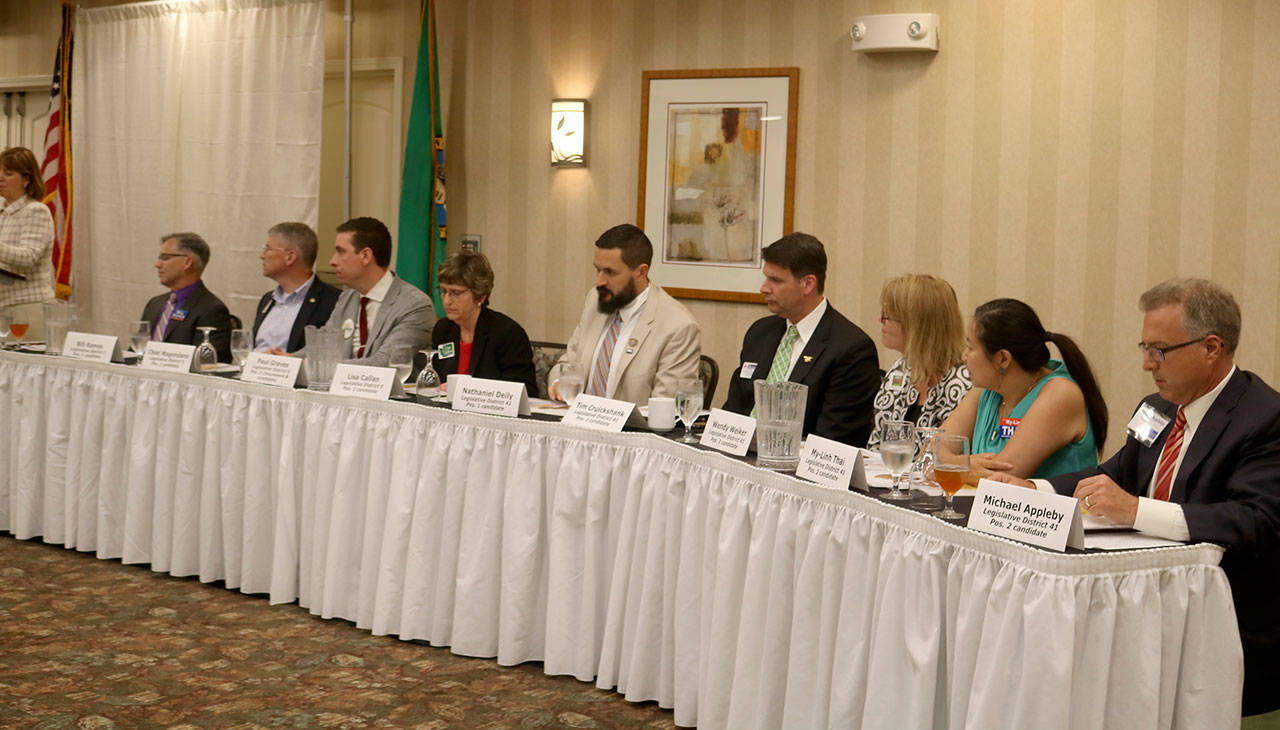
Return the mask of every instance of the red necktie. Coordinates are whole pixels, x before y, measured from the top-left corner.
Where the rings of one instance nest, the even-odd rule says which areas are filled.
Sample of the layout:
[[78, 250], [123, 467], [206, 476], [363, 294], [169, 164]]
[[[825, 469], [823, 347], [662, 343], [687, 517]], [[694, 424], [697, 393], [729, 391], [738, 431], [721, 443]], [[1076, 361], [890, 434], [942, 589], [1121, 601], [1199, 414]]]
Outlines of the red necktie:
[[1175, 468], [1182, 447], [1184, 431], [1186, 420], [1183, 409], [1179, 408], [1172, 428], [1169, 434], [1159, 461], [1157, 471], [1157, 477], [1153, 494], [1154, 499], [1165, 501], [1169, 500]]
[[363, 357], [368, 336], [368, 322], [367, 318], [366, 305], [369, 299], [362, 296], [360, 300], [359, 325], [360, 344], [356, 352], [356, 357], [361, 358]]

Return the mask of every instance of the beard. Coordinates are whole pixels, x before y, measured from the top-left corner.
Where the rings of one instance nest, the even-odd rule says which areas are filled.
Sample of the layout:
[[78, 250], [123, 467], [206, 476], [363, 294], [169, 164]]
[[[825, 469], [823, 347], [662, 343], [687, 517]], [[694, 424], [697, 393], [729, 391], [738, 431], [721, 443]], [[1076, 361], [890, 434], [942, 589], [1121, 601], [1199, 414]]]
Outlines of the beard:
[[619, 293], [614, 294], [606, 286], [600, 286], [596, 288], [598, 299], [598, 310], [605, 314], [613, 314], [632, 302], [638, 295], [634, 279], [629, 281]]

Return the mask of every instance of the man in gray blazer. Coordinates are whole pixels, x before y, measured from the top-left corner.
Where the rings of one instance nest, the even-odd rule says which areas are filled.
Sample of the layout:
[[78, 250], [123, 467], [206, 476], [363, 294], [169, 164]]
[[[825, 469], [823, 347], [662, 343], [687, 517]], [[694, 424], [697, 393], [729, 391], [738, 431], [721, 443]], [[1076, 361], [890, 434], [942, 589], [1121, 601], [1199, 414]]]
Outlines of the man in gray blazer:
[[674, 396], [678, 379], [698, 377], [700, 354], [700, 327], [688, 310], [647, 278], [654, 247], [641, 229], [629, 223], [610, 228], [595, 242], [594, 265], [597, 272], [596, 289], [588, 294], [581, 319], [560, 359], [549, 373], [549, 395], [560, 400], [558, 381], [564, 363], [575, 363], [584, 377], [584, 392], [645, 405], [651, 396]]
[[369, 366], [387, 366], [392, 351], [399, 347], [409, 347], [416, 351], [427, 347], [436, 318], [430, 298], [419, 289], [402, 281], [389, 271], [392, 246], [390, 233], [383, 223], [371, 217], [359, 217], [338, 225], [334, 254], [330, 261], [339, 281], [347, 287], [340, 295], [324, 328], [341, 330], [349, 346], [348, 361]]

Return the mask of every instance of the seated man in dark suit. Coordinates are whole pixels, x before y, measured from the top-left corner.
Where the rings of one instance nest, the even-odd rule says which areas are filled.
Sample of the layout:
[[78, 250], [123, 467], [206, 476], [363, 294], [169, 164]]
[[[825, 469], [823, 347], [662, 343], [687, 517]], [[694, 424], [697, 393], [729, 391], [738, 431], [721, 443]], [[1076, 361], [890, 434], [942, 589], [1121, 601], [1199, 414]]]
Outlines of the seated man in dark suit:
[[287, 222], [274, 225], [268, 232], [268, 238], [260, 255], [263, 275], [276, 281], [277, 287], [263, 295], [258, 305], [253, 326], [254, 350], [276, 353], [297, 351], [304, 347], [304, 326], [311, 325], [322, 327], [327, 322], [340, 293], [338, 289], [318, 279], [313, 271], [318, 245], [316, 233], [305, 223]]
[[[1204, 279], [1170, 279], [1141, 295], [1143, 369], [1151, 372], [1158, 392], [1142, 400], [1123, 447], [1102, 465], [1034, 483], [1037, 487], [1076, 496], [1092, 514], [1154, 535], [1180, 541], [1214, 542], [1227, 548], [1220, 564], [1231, 585], [1244, 652], [1243, 714], [1250, 715], [1280, 709], [1280, 686], [1273, 681], [1280, 668], [1280, 451], [1280, 395], [1255, 374], [1238, 369], [1233, 362], [1241, 327], [1240, 309], [1230, 292]], [[1029, 486], [1033, 483], [999, 474], [999, 480]]]
[[229, 310], [221, 300], [204, 286], [201, 278], [210, 258], [210, 247], [197, 233], [179, 232], [161, 237], [161, 247], [155, 265], [160, 283], [169, 288], [171, 292], [153, 297], [144, 308], [142, 319], [151, 324], [151, 340], [193, 345], [199, 345], [204, 339], [198, 328], [204, 326], [214, 327], [210, 340], [216, 351], [219, 362], [231, 362], [230, 337], [232, 327]]
[[812, 433], [858, 447], [865, 446], [872, 429], [874, 399], [880, 378], [875, 344], [863, 331], [831, 307], [823, 295], [827, 264], [824, 246], [811, 234], [791, 233], [763, 249], [765, 282], [760, 287], [770, 311], [779, 316], [768, 316], [753, 323], [745, 335], [739, 364], [728, 384], [728, 396], [724, 409], [749, 415], [755, 406], [753, 380], [790, 381], [808, 385], [803, 434]]

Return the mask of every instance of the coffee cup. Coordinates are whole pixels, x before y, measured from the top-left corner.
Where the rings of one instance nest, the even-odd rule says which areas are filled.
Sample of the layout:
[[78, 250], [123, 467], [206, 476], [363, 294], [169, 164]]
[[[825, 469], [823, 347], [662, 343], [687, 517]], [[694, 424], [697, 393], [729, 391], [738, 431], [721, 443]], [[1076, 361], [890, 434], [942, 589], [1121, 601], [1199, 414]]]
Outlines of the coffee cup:
[[676, 414], [675, 399], [671, 397], [650, 397], [648, 404], [648, 421], [650, 429], [656, 431], [668, 431], [674, 428], [676, 423]]

